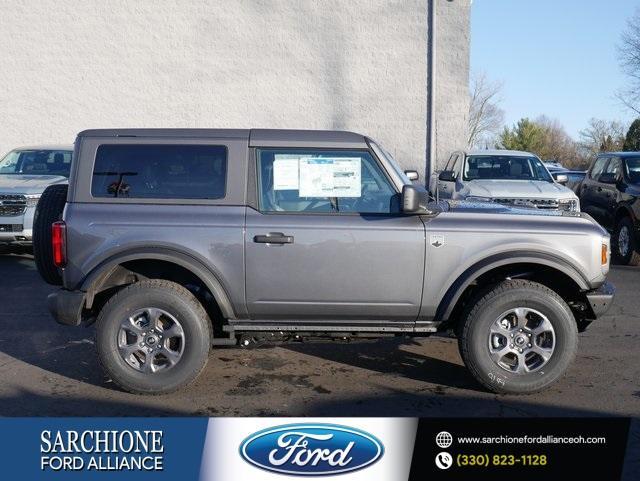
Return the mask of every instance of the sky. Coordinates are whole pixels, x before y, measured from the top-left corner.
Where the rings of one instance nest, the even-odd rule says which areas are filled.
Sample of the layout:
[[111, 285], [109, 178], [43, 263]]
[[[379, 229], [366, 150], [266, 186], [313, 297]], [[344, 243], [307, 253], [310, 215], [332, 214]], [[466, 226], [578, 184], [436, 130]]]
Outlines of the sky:
[[502, 105], [507, 125], [511, 125], [523, 117], [535, 118], [543, 114], [561, 122], [569, 134], [576, 139], [591, 117], [628, 122], [634, 117], [614, 97], [616, 91], [626, 85], [627, 80], [619, 66], [616, 49], [627, 21], [640, 6], [640, 0], [473, 0], [471, 18], [471, 72], [484, 72], [489, 80], [503, 82]]

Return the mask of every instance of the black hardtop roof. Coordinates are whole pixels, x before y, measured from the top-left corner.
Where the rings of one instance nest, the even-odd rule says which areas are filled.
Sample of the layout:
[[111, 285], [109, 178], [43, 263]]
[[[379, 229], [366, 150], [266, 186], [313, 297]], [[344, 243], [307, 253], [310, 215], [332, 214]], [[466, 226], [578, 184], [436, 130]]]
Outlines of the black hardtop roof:
[[628, 157], [632, 156], [635, 157], [640, 156], [640, 151], [620, 151], [616, 152], [604, 152], [598, 153], [598, 156], [611, 155], [613, 155], [621, 157]]
[[159, 128], [157, 129], [93, 129], [80, 132], [77, 137], [131, 137], [172, 138], [247, 139], [251, 147], [309, 147], [314, 146], [344, 148], [359, 148], [366, 147], [366, 139], [363, 135], [346, 131], [318, 130], [257, 129], [189, 129]]

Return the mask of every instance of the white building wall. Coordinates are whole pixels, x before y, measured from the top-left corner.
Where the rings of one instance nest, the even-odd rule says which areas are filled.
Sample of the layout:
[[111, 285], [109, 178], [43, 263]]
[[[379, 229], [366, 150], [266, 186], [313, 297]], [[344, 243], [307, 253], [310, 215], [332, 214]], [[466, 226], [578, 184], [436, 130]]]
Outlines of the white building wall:
[[[186, 127], [346, 129], [366, 133], [379, 140], [407, 168], [424, 169], [426, 146], [427, 26], [428, 0], [385, 1], [381, 0], [202, 0], [196, 1], [106, 0], [48, 0], [26, 1], [0, 0], [0, 151], [24, 144], [72, 142], [77, 132], [89, 128], [116, 127]], [[455, 66], [445, 59], [449, 49], [439, 44], [439, 67], [447, 72], [436, 94], [447, 97], [463, 95], [458, 85], [467, 81], [467, 72], [457, 72], [458, 67], [468, 68], [468, 46], [461, 41], [456, 47]], [[443, 98], [439, 109], [438, 135], [452, 144], [459, 118], [462, 99]], [[434, 0], [450, 19], [462, 14], [468, 24], [468, 0]], [[438, 32], [446, 43], [449, 20], [438, 19]], [[465, 28], [464, 19], [454, 27]]]
[[465, 148], [468, 136], [469, 79], [470, 11], [470, 0], [436, 0], [436, 46], [435, 69], [436, 78], [435, 107], [435, 117], [436, 159], [433, 165], [443, 169], [452, 151]]

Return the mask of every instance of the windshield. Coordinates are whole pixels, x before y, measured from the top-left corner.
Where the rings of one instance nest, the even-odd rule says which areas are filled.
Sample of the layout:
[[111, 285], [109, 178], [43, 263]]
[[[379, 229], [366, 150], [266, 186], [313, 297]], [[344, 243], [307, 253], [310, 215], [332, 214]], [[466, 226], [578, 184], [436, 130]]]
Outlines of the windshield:
[[64, 150], [15, 150], [8, 153], [0, 162], [0, 174], [5, 175], [17, 174], [26, 175], [55, 175], [69, 177], [71, 163], [72, 151]]
[[553, 179], [543, 164], [537, 157], [533, 157], [501, 155], [482, 155], [478, 156], [469, 156], [466, 160], [464, 171], [464, 180], [533, 180], [553, 182]]
[[632, 184], [640, 184], [640, 157], [626, 157], [626, 168], [629, 179]]

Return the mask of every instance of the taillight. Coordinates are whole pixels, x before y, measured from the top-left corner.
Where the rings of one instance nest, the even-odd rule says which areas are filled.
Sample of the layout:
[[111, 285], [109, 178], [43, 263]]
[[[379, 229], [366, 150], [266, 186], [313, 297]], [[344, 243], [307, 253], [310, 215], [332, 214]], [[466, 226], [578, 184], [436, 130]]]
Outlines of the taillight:
[[52, 243], [53, 261], [55, 266], [60, 268], [65, 267], [67, 262], [66, 249], [66, 225], [64, 221], [58, 221], [52, 224]]

